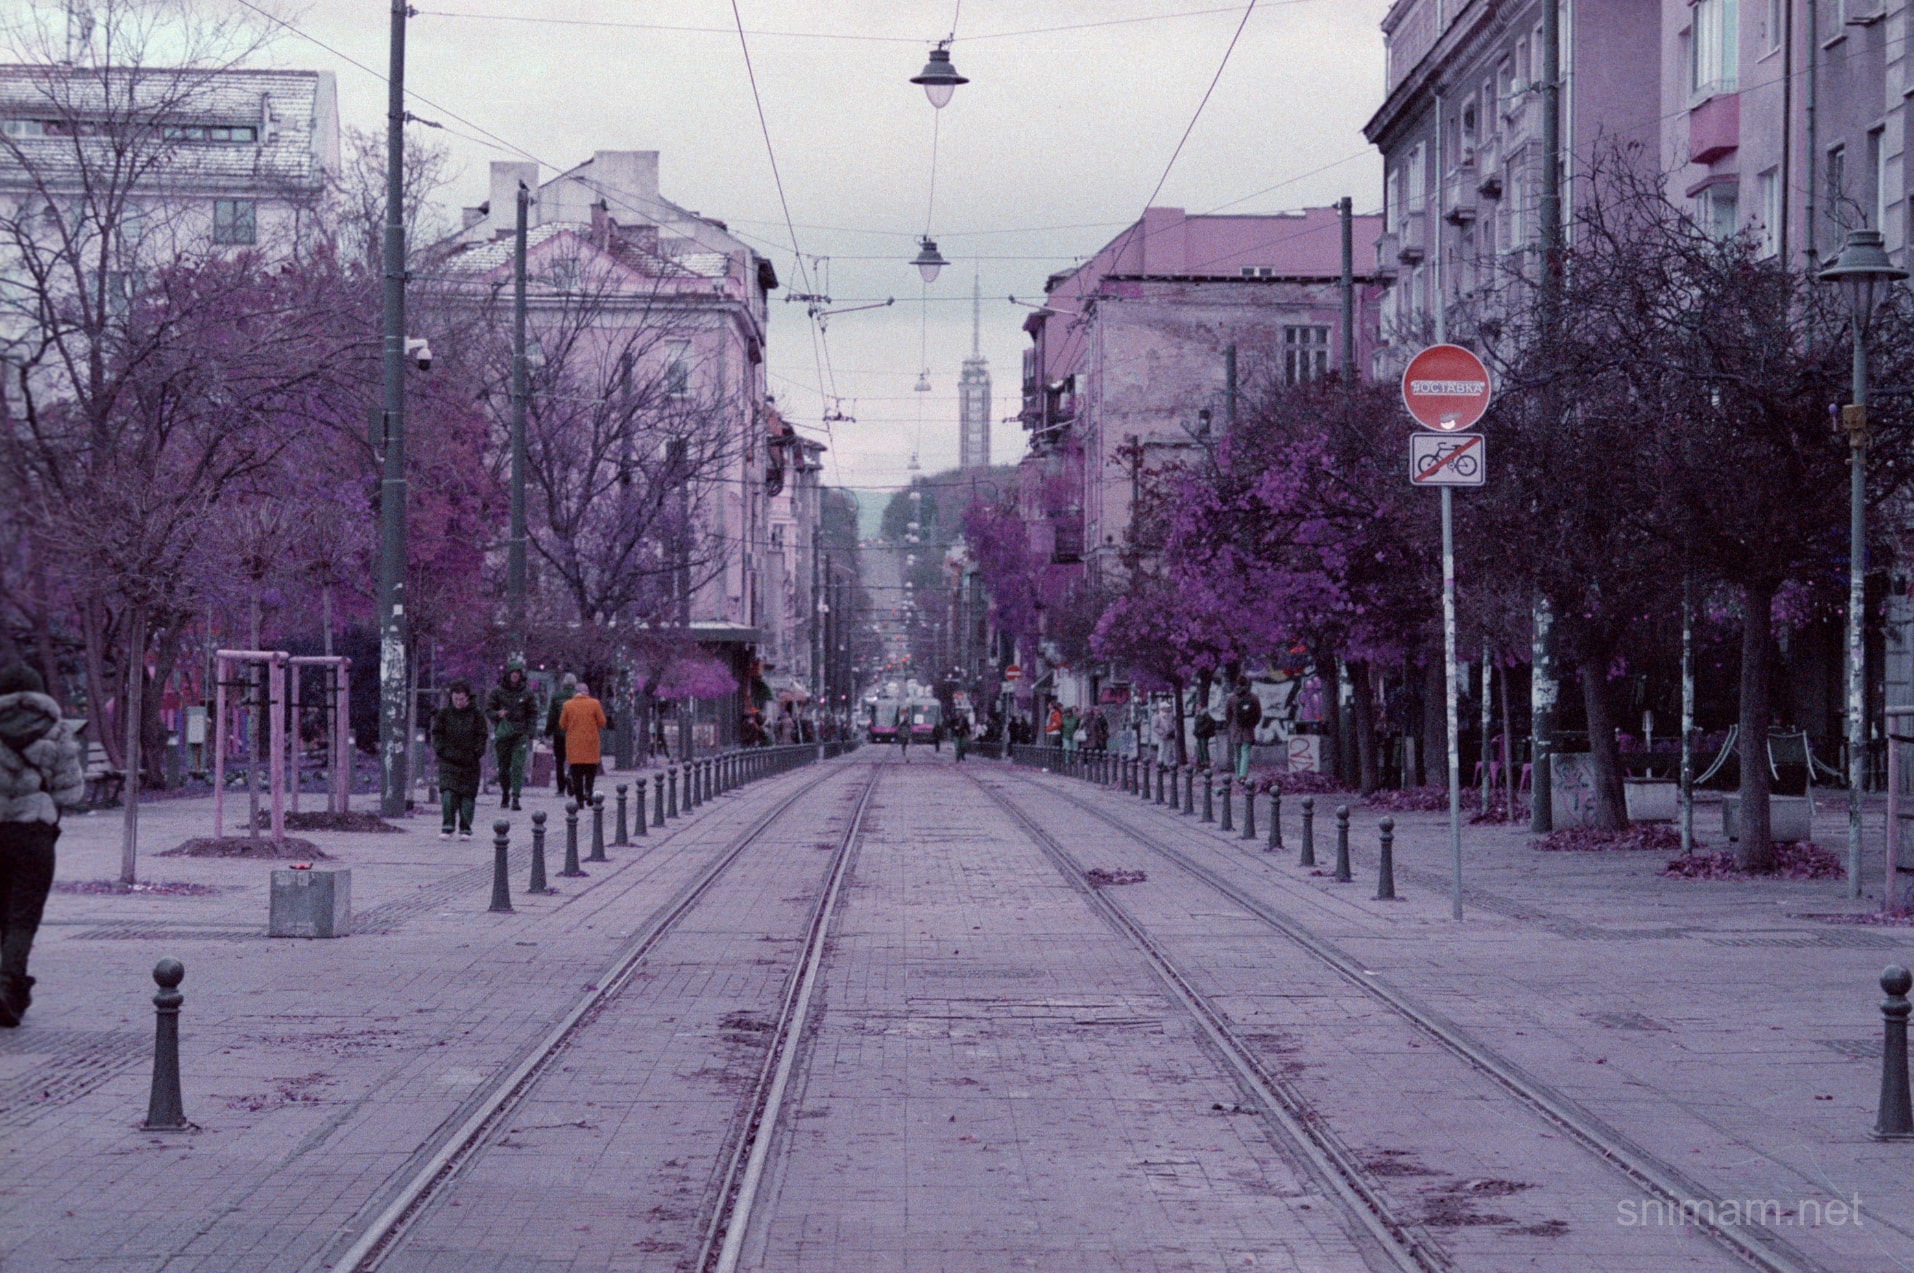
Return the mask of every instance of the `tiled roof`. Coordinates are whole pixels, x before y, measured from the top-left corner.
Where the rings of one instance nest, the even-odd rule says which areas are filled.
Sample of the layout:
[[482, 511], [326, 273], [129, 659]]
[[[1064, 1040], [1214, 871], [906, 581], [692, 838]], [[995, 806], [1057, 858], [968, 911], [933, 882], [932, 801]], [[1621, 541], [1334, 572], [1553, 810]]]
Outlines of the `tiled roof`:
[[[255, 130], [252, 141], [201, 140], [190, 134], [159, 143], [170, 149], [160, 166], [166, 186], [228, 190], [264, 188], [313, 193], [322, 187], [327, 164], [336, 148], [336, 100], [330, 72], [257, 70], [183, 71], [167, 68], [64, 69], [41, 66], [0, 65], [0, 121], [25, 121], [30, 129], [40, 121], [134, 120], [183, 130], [207, 127], [249, 127]], [[32, 135], [9, 137], [43, 177], [54, 182], [79, 170], [73, 137]], [[21, 175], [9, 149], [0, 147], [0, 184], [18, 184]]]

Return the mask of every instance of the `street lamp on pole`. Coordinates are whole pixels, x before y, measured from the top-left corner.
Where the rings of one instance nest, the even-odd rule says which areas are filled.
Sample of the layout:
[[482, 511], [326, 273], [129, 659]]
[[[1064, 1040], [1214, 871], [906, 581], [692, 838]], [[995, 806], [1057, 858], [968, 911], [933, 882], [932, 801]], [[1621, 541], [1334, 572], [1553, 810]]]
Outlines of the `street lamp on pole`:
[[[1852, 321], [1852, 405], [1841, 414], [1850, 445], [1850, 581], [1847, 626], [1847, 729], [1849, 777], [1848, 888], [1850, 898], [1859, 898], [1862, 836], [1862, 801], [1866, 754], [1864, 618], [1865, 544], [1865, 493], [1868, 389], [1867, 332], [1873, 313], [1894, 282], [1908, 278], [1908, 271], [1894, 265], [1883, 248], [1882, 234], [1875, 229], [1852, 230], [1837, 260], [1819, 274], [1820, 281], [1839, 284]], [[1898, 899], [1888, 898], [1885, 903], [1892, 908]], [[1886, 834], [1895, 835], [1898, 829], [1890, 826]]]

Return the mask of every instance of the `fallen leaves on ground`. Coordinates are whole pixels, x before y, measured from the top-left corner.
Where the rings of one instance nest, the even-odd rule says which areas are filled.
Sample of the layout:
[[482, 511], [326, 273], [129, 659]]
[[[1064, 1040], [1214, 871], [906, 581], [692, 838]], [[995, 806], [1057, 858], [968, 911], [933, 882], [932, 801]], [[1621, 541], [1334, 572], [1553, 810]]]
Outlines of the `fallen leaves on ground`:
[[1837, 855], [1811, 842], [1777, 843], [1773, 846], [1774, 869], [1767, 872], [1750, 872], [1737, 866], [1730, 851], [1673, 858], [1660, 873], [1672, 878], [1703, 879], [1743, 879], [1766, 878], [1803, 880], [1845, 878], [1845, 869]]
[[1584, 827], [1563, 829], [1532, 841], [1531, 848], [1551, 852], [1680, 851], [1680, 834], [1673, 828], [1663, 824], [1638, 824], [1618, 831]]

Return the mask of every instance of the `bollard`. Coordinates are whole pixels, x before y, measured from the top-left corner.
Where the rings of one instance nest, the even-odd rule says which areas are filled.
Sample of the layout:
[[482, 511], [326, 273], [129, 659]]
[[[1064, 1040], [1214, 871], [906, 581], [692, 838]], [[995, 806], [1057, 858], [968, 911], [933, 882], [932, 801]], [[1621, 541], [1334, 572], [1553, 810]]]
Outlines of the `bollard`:
[[1185, 816], [1195, 816], [1195, 781], [1197, 769], [1193, 764], [1185, 775], [1185, 783], [1183, 812]]
[[578, 803], [574, 800], [568, 800], [565, 805], [566, 819], [566, 852], [564, 869], [560, 873], [561, 877], [568, 878], [584, 877], [588, 874], [580, 869], [578, 849]]
[[1203, 811], [1201, 820], [1206, 823], [1211, 823], [1215, 822], [1214, 798], [1214, 775], [1213, 768], [1206, 767], [1203, 772]]
[[509, 862], [509, 834], [511, 824], [503, 819], [494, 822], [494, 865], [492, 898], [489, 911], [500, 913], [511, 913], [514, 909], [510, 900], [508, 876]]
[[1155, 775], [1156, 787], [1154, 798], [1154, 803], [1160, 806], [1164, 804], [1163, 786], [1168, 765], [1159, 760], [1155, 767], [1156, 771]]
[[668, 768], [669, 780], [669, 816], [674, 819], [679, 816], [678, 803], [678, 767], [674, 765]]
[[1270, 799], [1269, 822], [1269, 836], [1266, 851], [1276, 851], [1284, 848], [1281, 824], [1281, 790], [1272, 783], [1269, 791]]
[[662, 828], [666, 818], [665, 805], [665, 795], [666, 779], [662, 770], [654, 775], [653, 783], [655, 794], [654, 816], [652, 820], [654, 825]]
[[592, 797], [591, 851], [586, 860], [590, 862], [609, 862], [605, 852], [604, 825], [604, 797], [602, 793], [597, 793]]
[[1907, 1029], [1910, 1007], [1907, 995], [1914, 982], [1907, 967], [1890, 966], [1881, 974], [1880, 985], [1888, 997], [1881, 1005], [1884, 1021], [1883, 1068], [1877, 1123], [1870, 1135], [1877, 1140], [1895, 1140], [1914, 1139], [1914, 1108], [1910, 1108], [1910, 1090], [1907, 1043]]
[[1246, 841], [1254, 841], [1257, 835], [1255, 820], [1255, 790], [1249, 780], [1245, 778], [1243, 790], [1244, 805], [1242, 826], [1240, 838]]
[[1301, 799], [1301, 842], [1299, 866], [1313, 867], [1317, 865], [1313, 841], [1313, 823], [1314, 797], [1306, 795]]
[[714, 793], [713, 784], [714, 760], [707, 759], [701, 763], [700, 781], [701, 785], [700, 804], [709, 803]]
[[541, 810], [532, 814], [532, 845], [530, 875], [527, 892], [534, 894], [549, 894], [556, 891], [548, 886], [546, 870], [545, 845], [547, 814]]
[[1340, 805], [1335, 809], [1336, 829], [1336, 864], [1334, 878], [1336, 882], [1352, 882], [1349, 849], [1349, 829], [1350, 811], [1348, 805]]
[[648, 834], [647, 821], [645, 787], [644, 779], [640, 776], [635, 783], [635, 796], [632, 813], [632, 835], [636, 838], [644, 838]]
[[184, 977], [183, 965], [176, 959], [163, 958], [154, 966], [152, 977], [160, 989], [153, 997], [156, 1013], [154, 1061], [148, 1111], [143, 1128], [150, 1130], [176, 1130], [190, 1127], [183, 1110], [178, 1056], [179, 1012], [184, 999], [177, 989]]
[[618, 784], [615, 789], [616, 793], [616, 817], [614, 845], [625, 846], [629, 844], [629, 838], [627, 808], [627, 794], [628, 788], [626, 784]]
[[1380, 851], [1376, 900], [1398, 900], [1395, 890], [1393, 870], [1393, 819], [1386, 816], [1379, 821]]
[[1169, 770], [1167, 807], [1172, 811], [1177, 811], [1179, 807], [1179, 796], [1184, 776], [1184, 767], [1179, 763], [1172, 763]]
[[1221, 814], [1219, 825], [1220, 830], [1227, 832], [1232, 830], [1232, 784], [1233, 774], [1226, 771], [1222, 778], [1220, 797]]

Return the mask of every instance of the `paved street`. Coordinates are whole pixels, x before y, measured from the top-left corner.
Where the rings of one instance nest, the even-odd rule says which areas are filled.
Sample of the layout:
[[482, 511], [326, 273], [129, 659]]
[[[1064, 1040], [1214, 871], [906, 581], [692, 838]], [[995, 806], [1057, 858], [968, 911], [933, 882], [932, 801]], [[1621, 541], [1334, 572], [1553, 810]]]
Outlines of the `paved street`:
[[[1658, 878], [1639, 854], [1536, 855], [1515, 831], [1470, 830], [1470, 919], [1448, 920], [1440, 818], [1407, 814], [1398, 844], [1404, 902], [1373, 902], [1373, 817], [1355, 817], [1356, 885], [1294, 866], [1294, 807], [1281, 856], [1122, 794], [1018, 767], [875, 748], [730, 792], [542, 899], [517, 893], [513, 916], [488, 915], [490, 845], [441, 843], [421, 818], [399, 834], [316, 837], [355, 872], [357, 932], [336, 942], [264, 939], [265, 863], [151, 856], [194, 831], [205, 802], [162, 802], [147, 817], [147, 879], [218, 884], [210, 897], [55, 895], [35, 964], [42, 988], [27, 1025], [2, 1037], [6, 1229], [0, 1269], [326, 1270], [639, 938], [651, 944], [394, 1231], [374, 1266], [396, 1270], [692, 1268], [716, 1230], [740, 1228], [739, 1267], [770, 1269], [1713, 1269], [1736, 1263], [1695, 1225], [1629, 1223], [1646, 1194], [1559, 1124], [1267, 920], [1287, 922], [1711, 1198], [1782, 1200], [1772, 1250], [1801, 1268], [1872, 1270], [1914, 1258], [1902, 1147], [1871, 1142], [1880, 965], [1908, 957], [1906, 931], [1835, 927], [1803, 916], [1843, 909], [1837, 883], [1710, 884]], [[761, 1081], [781, 1049], [779, 1005], [859, 801], [869, 789], [786, 1094], [771, 1118], [755, 1206], [739, 1215], [720, 1182], [760, 1138]], [[144, 1134], [152, 961], [165, 954], [186, 963], [183, 1061], [189, 1134]], [[106, 878], [117, 858], [115, 819], [76, 818], [62, 847], [62, 880]], [[1800, 1205], [1859, 1199], [1859, 1222], [1805, 1224]], [[664, 929], [657, 920], [742, 842], [745, 846]], [[1189, 1011], [1192, 1000], [1215, 1010], [1218, 1034]]]

